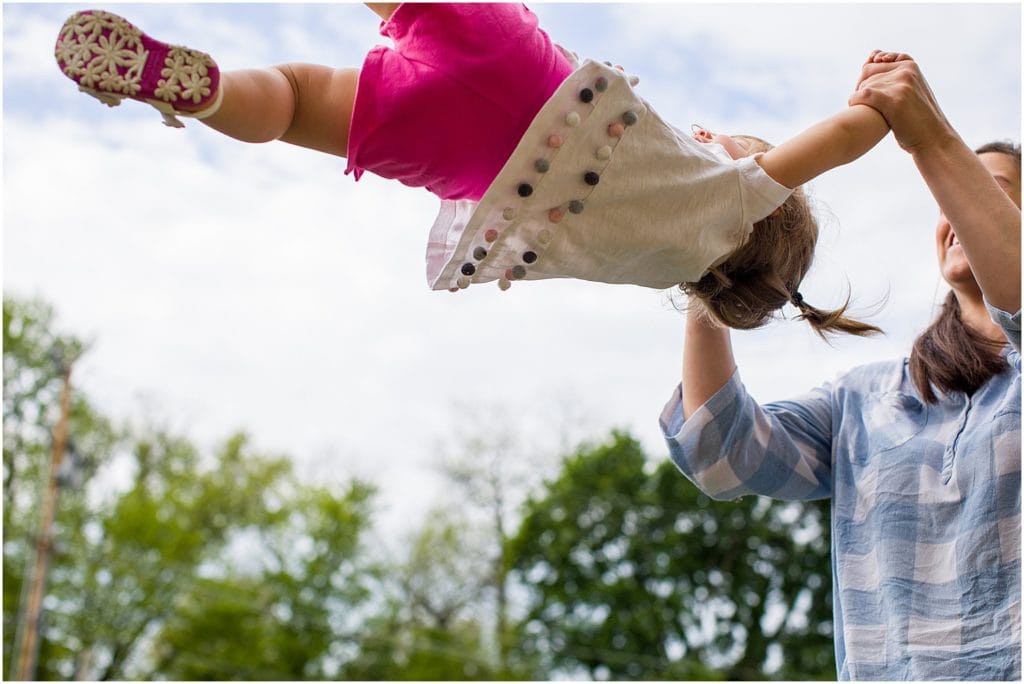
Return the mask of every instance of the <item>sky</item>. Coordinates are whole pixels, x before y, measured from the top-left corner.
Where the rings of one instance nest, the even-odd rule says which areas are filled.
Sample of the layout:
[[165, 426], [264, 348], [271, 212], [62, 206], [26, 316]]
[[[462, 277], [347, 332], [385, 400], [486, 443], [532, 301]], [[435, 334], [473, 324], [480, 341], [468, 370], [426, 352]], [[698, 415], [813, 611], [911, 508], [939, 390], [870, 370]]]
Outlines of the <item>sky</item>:
[[[156, 110], [132, 101], [112, 110], [78, 92], [53, 63], [53, 43], [64, 19], [85, 5], [3, 4], [3, 285], [5, 296], [40, 297], [56, 308], [59, 328], [92, 342], [73, 380], [109, 417], [166, 425], [210, 449], [241, 429], [260, 451], [291, 454], [302, 475], [325, 479], [364, 478], [381, 487], [380, 515], [396, 529], [413, 524], [426, 509], [451, 495], [432, 467], [441, 451], [467, 437], [513, 436], [513, 459], [560, 452], [583, 440], [602, 440], [613, 428], [629, 430], [655, 459], [668, 458], [657, 417], [679, 379], [684, 319], [669, 293], [636, 287], [555, 280], [519, 283], [507, 292], [481, 285], [457, 294], [429, 291], [425, 277], [424, 245], [439, 204], [434, 195], [367, 175], [358, 182], [343, 174], [345, 160], [278, 143], [246, 146], [188, 119], [184, 131], [164, 127]], [[947, 118], [972, 148], [993, 139], [1021, 139], [1021, 9], [1018, 3], [988, 4], [660, 4], [531, 4], [552, 39], [584, 57], [613, 61], [641, 79], [637, 91], [667, 120], [688, 131], [691, 123], [779, 142], [844, 108], [866, 56], [874, 48], [904, 51], [916, 58]], [[887, 331], [885, 337], [824, 343], [793, 319], [732, 336], [741, 378], [755, 398], [764, 402], [799, 394], [858, 364], [904, 356], [946, 291], [935, 266], [933, 233], [938, 211], [910, 158], [889, 136], [862, 158], [807, 185], [823, 227], [814, 268], [800, 290], [814, 306], [836, 307], [851, 293], [856, 310]], [[105, 4], [159, 39], [205, 50], [226, 70], [298, 61], [357, 67], [370, 46], [386, 43], [370, 10], [351, 4]]]

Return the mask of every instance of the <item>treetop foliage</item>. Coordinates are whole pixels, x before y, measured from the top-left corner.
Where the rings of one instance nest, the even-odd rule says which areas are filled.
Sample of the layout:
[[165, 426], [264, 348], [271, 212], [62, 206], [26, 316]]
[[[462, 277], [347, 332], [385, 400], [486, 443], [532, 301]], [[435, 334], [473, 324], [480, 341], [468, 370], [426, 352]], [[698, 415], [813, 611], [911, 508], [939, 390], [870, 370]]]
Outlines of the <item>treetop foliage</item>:
[[409, 537], [393, 552], [375, 538], [375, 486], [364, 481], [312, 482], [299, 479], [287, 454], [263, 454], [244, 433], [232, 434], [208, 454], [186, 437], [152, 425], [121, 425], [99, 411], [71, 380], [70, 440], [60, 473], [50, 473], [60, 396], [68, 366], [89, 351], [75, 336], [56, 333], [54, 312], [43, 302], [4, 299], [4, 668], [9, 673], [16, 640], [24, 637], [24, 589], [38, 566], [39, 509], [47, 483], [55, 476], [57, 496], [39, 637], [37, 679], [253, 680], [638, 679], [833, 679], [828, 514], [825, 504], [791, 504], [756, 498], [714, 503], [683, 478], [667, 459], [653, 460], [628, 432], [616, 431], [561, 458], [540, 485], [527, 484], [510, 466], [511, 445], [502, 442], [492, 455], [485, 439], [449, 454], [452, 492], [425, 518], [410, 522]]

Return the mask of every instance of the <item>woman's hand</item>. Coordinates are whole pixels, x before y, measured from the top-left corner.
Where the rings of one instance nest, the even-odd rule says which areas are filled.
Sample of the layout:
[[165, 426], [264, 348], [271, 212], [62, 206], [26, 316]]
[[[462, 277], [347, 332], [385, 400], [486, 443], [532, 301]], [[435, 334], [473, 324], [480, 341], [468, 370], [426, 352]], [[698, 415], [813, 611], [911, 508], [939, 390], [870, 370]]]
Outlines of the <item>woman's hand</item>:
[[901, 147], [910, 152], [919, 171], [966, 254], [974, 277], [984, 297], [990, 304], [1011, 313], [1020, 309], [1021, 269], [1020, 258], [1021, 210], [1001, 188], [990, 172], [947, 121], [917, 64], [905, 53], [873, 51], [863, 66], [857, 88], [850, 98], [850, 104], [864, 104], [876, 109], [887, 121]]
[[863, 104], [871, 107], [881, 113], [888, 123], [901, 147], [911, 153], [931, 144], [942, 144], [958, 137], [942, 112], [918, 65], [908, 54], [875, 50], [868, 57], [862, 68], [855, 92], [849, 98], [849, 105]]

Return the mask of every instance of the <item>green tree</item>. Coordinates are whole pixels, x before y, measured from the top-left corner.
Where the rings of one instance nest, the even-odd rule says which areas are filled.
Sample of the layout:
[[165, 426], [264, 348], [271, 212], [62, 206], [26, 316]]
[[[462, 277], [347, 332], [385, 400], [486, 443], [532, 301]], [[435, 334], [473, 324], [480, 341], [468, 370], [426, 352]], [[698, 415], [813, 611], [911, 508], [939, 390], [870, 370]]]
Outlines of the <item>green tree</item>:
[[51, 442], [50, 433], [57, 421], [62, 365], [67, 357], [79, 356], [85, 345], [75, 337], [55, 333], [54, 313], [51, 307], [38, 300], [16, 300], [5, 298], [3, 302], [3, 372], [4, 520], [5, 529], [29, 527], [31, 522], [25, 519], [34, 511], [49, 460]]
[[[476, 561], [474, 579], [480, 588], [479, 603], [493, 618], [492, 633], [497, 671], [512, 675], [509, 666], [507, 648], [512, 635], [508, 617], [509, 565], [506, 553], [511, 532], [514, 500], [525, 496], [526, 484], [536, 471], [530, 467], [537, 454], [525, 453], [508, 425], [501, 426], [499, 412], [493, 407], [487, 407], [492, 415], [489, 420], [471, 420], [469, 424], [490, 426], [485, 434], [461, 435], [456, 447], [447, 451], [440, 463], [440, 469], [450, 484], [459, 490], [458, 506], [468, 525], [479, 531], [477, 537], [481, 543], [472, 553]], [[485, 407], [475, 406], [473, 413], [484, 413]], [[478, 564], [481, 558], [489, 559], [485, 565]], [[468, 554], [462, 553], [461, 558], [466, 559]], [[483, 607], [489, 602], [492, 608]]]
[[[344, 647], [357, 641], [372, 570], [364, 558], [363, 536], [370, 525], [372, 488], [358, 482], [332, 488], [298, 482], [288, 458], [255, 453], [244, 435], [235, 435], [211, 454], [201, 454], [187, 439], [153, 427], [115, 429], [76, 390], [71, 412], [68, 470], [60, 473], [52, 558], [48, 569], [36, 679], [218, 678], [240, 679], [271, 675], [285, 679], [321, 678], [340, 668]], [[84, 346], [74, 338], [53, 333], [53, 311], [43, 303], [4, 300], [4, 659], [8, 672], [25, 568], [32, 564], [41, 492], [48, 475], [61, 373], [56, 361], [80, 354]], [[257, 570], [241, 567], [246, 556], [256, 556]], [[256, 552], [245, 554], [244, 547], [255, 539]], [[258, 642], [263, 656], [253, 658], [253, 644]]]
[[[285, 459], [262, 457], [250, 453], [243, 435], [230, 439], [204, 467], [199, 453], [187, 440], [158, 431], [128, 439], [129, 452], [122, 455], [121, 471], [130, 473], [130, 486], [85, 511], [85, 515], [68, 521], [62, 535], [68, 551], [53, 565], [49, 639], [76, 653], [74, 663], [54, 655], [48, 659], [61, 675], [73, 671], [92, 680], [123, 679], [141, 675], [147, 671], [146, 652], [153, 633], [174, 614], [180, 596], [219, 563], [233, 534], [252, 526], [272, 524], [283, 514], [267, 506], [278, 489], [288, 486], [289, 463]], [[62, 510], [61, 515], [69, 518], [76, 511]]]
[[368, 680], [492, 680], [510, 678], [483, 637], [488, 633], [483, 619], [492, 613], [484, 596], [491, 585], [492, 557], [486, 552], [490, 547], [490, 538], [458, 512], [448, 507], [438, 507], [429, 511], [421, 528], [412, 532], [403, 547], [403, 560], [392, 564], [380, 588], [386, 602], [384, 608], [367, 621], [361, 651], [344, 669], [345, 678]]
[[368, 524], [372, 489], [356, 481], [340, 496], [325, 488], [301, 487], [272, 520], [252, 530], [249, 541], [259, 548], [257, 569], [233, 568], [229, 559], [222, 560], [223, 576], [200, 579], [176, 598], [175, 610], [157, 634], [155, 676], [181, 680], [248, 679], [319, 680], [335, 676], [340, 668], [345, 645], [359, 647], [363, 636], [358, 620], [352, 619], [368, 598], [372, 568], [363, 564], [363, 536]]
[[821, 503], [801, 505], [753, 497], [716, 503], [698, 491], [667, 460], [653, 468], [637, 442], [626, 434], [614, 433], [607, 444], [581, 450], [564, 460], [561, 472], [526, 503], [523, 522], [511, 546], [512, 567], [529, 593], [516, 649], [523, 657], [541, 660], [536, 676], [559, 672], [602, 679], [834, 679], [827, 510]]
[[[51, 475], [54, 449], [54, 430], [59, 420], [63, 373], [68, 363], [83, 354], [85, 343], [73, 336], [56, 332], [54, 310], [39, 300], [3, 299], [3, 400], [4, 536], [3, 555], [4, 673], [10, 672], [15, 638], [24, 624], [19, 625], [27, 579], [38, 565], [37, 544], [40, 538], [40, 505]], [[70, 435], [56, 479], [57, 515], [51, 529], [58, 542], [47, 548], [50, 570], [43, 577], [59, 574], [63, 557], [72, 552], [65, 531], [78, 527], [88, 505], [83, 484], [109, 459], [118, 440], [116, 432], [82, 395], [73, 392], [68, 423]], [[67, 646], [44, 638], [39, 645], [39, 678], [60, 676], [48, 667], [54, 658], [67, 658]], [[51, 629], [44, 620], [39, 631], [44, 634]]]

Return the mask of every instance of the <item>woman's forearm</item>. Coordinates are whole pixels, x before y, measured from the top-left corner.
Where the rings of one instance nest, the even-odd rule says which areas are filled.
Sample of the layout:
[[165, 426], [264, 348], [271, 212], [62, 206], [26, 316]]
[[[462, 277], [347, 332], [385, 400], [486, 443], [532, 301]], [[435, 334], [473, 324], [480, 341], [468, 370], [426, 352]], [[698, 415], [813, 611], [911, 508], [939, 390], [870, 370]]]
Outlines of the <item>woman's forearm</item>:
[[688, 418], [701, 406], [726, 384], [737, 369], [732, 350], [729, 330], [727, 328], [714, 326], [701, 318], [696, 312], [692, 311], [687, 314], [682, 373], [683, 418]]
[[952, 130], [950, 135], [910, 149], [917, 168], [953, 229], [966, 255], [978, 284], [989, 303], [1005, 311], [1014, 312], [1020, 309], [1021, 275], [1021, 212], [974, 153]]
[[959, 240], [982, 292], [989, 303], [1005, 311], [1014, 312], [1020, 309], [1020, 210], [1001, 188], [975, 154], [962, 140], [944, 115], [917, 64], [905, 54], [874, 51], [862, 68], [861, 78], [849, 100], [850, 104], [863, 104], [880, 111], [891, 127], [900, 146], [911, 154], [919, 171]]
[[[687, 319], [684, 349], [681, 407], [676, 397], [671, 404], [671, 413], [662, 422], [673, 459], [687, 477], [714, 499], [730, 499], [747, 494], [756, 494], [791, 500], [805, 500], [827, 497], [831, 487], [831, 450], [832, 402], [829, 387], [821, 387], [799, 399], [760, 406], [735, 377], [736, 370], [728, 328], [711, 326], [692, 311]], [[712, 410], [693, 417], [713, 396], [716, 403]]]

